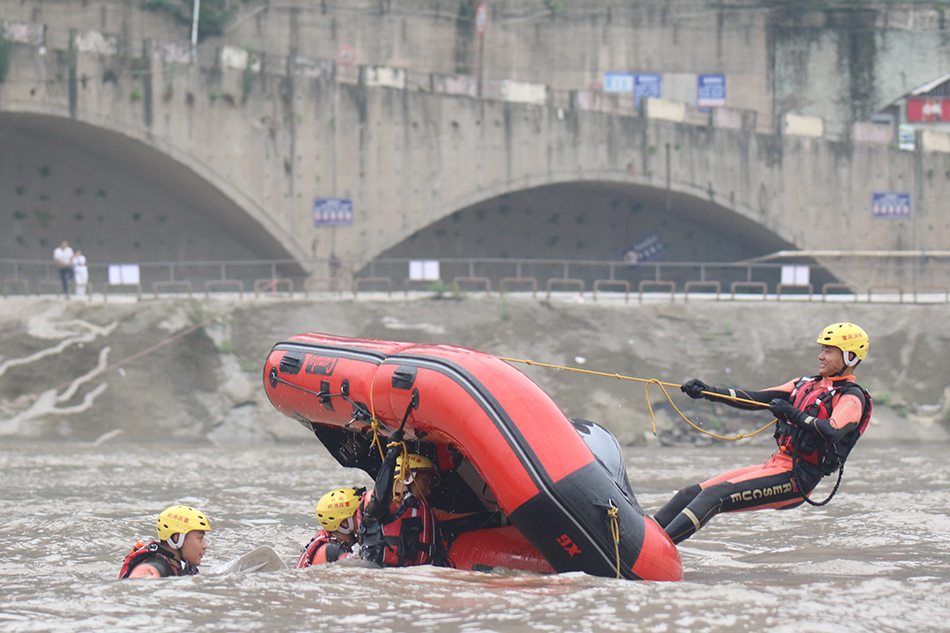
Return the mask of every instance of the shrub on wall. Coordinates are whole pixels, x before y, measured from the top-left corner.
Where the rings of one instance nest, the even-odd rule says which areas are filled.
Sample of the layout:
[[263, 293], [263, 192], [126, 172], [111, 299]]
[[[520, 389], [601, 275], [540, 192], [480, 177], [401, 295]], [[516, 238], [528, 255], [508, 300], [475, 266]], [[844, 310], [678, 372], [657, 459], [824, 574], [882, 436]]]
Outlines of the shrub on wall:
[[[227, 0], [201, 0], [198, 19], [198, 39], [211, 35], [223, 35], [225, 25], [238, 10], [238, 6], [231, 6]], [[193, 9], [193, 0], [146, 0], [140, 5], [144, 10], [167, 13], [174, 17], [176, 22], [190, 27], [192, 23]]]
[[253, 69], [253, 62], [254, 52], [250, 49], [246, 49], [248, 54], [246, 66], [243, 71], [242, 80], [242, 102], [246, 102], [253, 88], [253, 84], [255, 77], [255, 73]]

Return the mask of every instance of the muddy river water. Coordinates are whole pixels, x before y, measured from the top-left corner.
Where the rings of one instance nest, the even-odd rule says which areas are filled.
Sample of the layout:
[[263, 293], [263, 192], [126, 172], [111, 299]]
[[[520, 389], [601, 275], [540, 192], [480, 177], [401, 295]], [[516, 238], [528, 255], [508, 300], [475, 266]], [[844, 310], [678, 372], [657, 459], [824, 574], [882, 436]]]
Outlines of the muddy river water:
[[[848, 463], [841, 490], [828, 506], [719, 516], [681, 548], [686, 580], [678, 583], [631, 582], [572, 573], [555, 576], [497, 570], [486, 574], [428, 567], [380, 570], [349, 562], [299, 571], [289, 568], [317, 527], [312, 506], [323, 492], [342, 485], [370, 483], [363, 473], [342, 470], [315, 440], [297, 445], [206, 447], [105, 443], [101, 445], [2, 442], [0, 457], [0, 631], [154, 631], [418, 631], [474, 633], [492, 631], [868, 631], [939, 631], [950, 627], [950, 465], [945, 444], [861, 443]], [[178, 501], [194, 505], [209, 514], [213, 527], [201, 576], [158, 581], [115, 581], [120, 562], [135, 540], [152, 537], [156, 513]], [[644, 510], [655, 512], [677, 488], [735, 467], [764, 461], [770, 449], [760, 446], [703, 448], [636, 447], [625, 449], [631, 483]], [[214, 575], [211, 569], [262, 544], [271, 545], [289, 565], [283, 571]], [[826, 479], [817, 494], [827, 493], [832, 486]]]

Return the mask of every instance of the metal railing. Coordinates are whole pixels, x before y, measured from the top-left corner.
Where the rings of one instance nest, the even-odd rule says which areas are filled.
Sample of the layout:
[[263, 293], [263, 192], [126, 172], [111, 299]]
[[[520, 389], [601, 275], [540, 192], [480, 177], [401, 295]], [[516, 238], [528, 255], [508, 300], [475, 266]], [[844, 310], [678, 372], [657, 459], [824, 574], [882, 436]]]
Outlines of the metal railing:
[[[598, 281], [627, 282], [631, 288], [639, 288], [642, 282], [661, 284], [668, 295], [670, 281], [680, 290], [689, 282], [718, 282], [724, 287], [730, 287], [733, 282], [761, 282], [774, 289], [781, 283], [782, 263], [770, 262], [717, 263], [707, 262], [653, 262], [634, 265], [621, 261], [485, 258], [443, 258], [439, 261], [440, 281], [450, 283], [456, 279], [489, 279], [492, 287], [498, 288], [502, 279], [536, 279], [538, 287], [547, 287], [550, 280], [576, 280], [582, 283], [584, 288], [592, 289]], [[377, 259], [367, 263], [355, 277], [390, 277], [400, 286], [409, 275], [409, 259]], [[828, 272], [818, 269], [814, 269], [818, 284], [836, 281]]]
[[[139, 283], [110, 284], [108, 263], [89, 263], [90, 292], [116, 294], [135, 292], [146, 297], [237, 292], [242, 299], [253, 288], [253, 296], [305, 297], [312, 293], [392, 294], [394, 288], [417, 292], [457, 292], [537, 295], [537, 288], [548, 289], [544, 296], [591, 294], [591, 298], [617, 296], [662, 297], [669, 301], [711, 298], [718, 300], [751, 299], [827, 301], [844, 299], [849, 301], [950, 302], [950, 261], [923, 262], [906, 257], [888, 264], [880, 263], [876, 266], [898, 281], [879, 282], [880, 274], [866, 276], [867, 281], [842, 283], [824, 267], [811, 264], [808, 283], [790, 283], [782, 279], [783, 261], [714, 262], [652, 262], [633, 265], [621, 261], [479, 258], [443, 258], [438, 260], [439, 279], [425, 280], [411, 278], [411, 259], [378, 259], [371, 261], [317, 259], [301, 263], [291, 260], [252, 260], [180, 262], [139, 262]], [[0, 259], [0, 282], [4, 296], [62, 293], [58, 269], [52, 261]], [[852, 266], [864, 276], [871, 265], [867, 261]]]
[[[120, 294], [137, 285], [142, 293], [149, 296], [161, 295], [190, 294], [195, 290], [205, 293], [239, 288], [233, 282], [241, 282], [240, 293], [247, 289], [256, 289], [257, 294], [277, 294], [304, 290], [308, 275], [297, 261], [287, 259], [277, 260], [246, 260], [179, 262], [132, 262], [138, 267], [139, 277], [137, 283], [110, 284], [109, 271], [111, 263], [88, 263], [90, 292]], [[60, 294], [62, 290], [58, 267], [52, 261], [34, 260], [0, 259], [0, 282], [5, 296], [12, 294]], [[270, 287], [256, 286], [256, 282], [263, 279], [281, 282]]]

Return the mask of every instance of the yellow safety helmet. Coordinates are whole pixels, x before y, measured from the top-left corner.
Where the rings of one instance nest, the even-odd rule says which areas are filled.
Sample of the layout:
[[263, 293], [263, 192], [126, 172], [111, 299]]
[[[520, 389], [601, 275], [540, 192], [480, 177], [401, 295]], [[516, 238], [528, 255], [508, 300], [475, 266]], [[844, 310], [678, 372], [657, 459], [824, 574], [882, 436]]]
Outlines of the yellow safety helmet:
[[328, 492], [319, 500], [316, 506], [316, 515], [321, 525], [329, 532], [338, 531], [343, 521], [355, 515], [359, 507], [361, 496], [354, 488], [343, 488]]
[[[840, 348], [843, 353], [843, 360], [847, 366], [853, 366], [866, 357], [869, 349], [869, 338], [866, 332], [859, 326], [849, 323], [842, 322], [829, 325], [822, 330], [817, 339], [817, 343]], [[847, 352], [853, 352], [855, 358], [851, 358]]]
[[[438, 467], [429, 459], [421, 455], [408, 453], [408, 468], [411, 474], [404, 483], [408, 484], [413, 481], [412, 473], [420, 471], [430, 471], [434, 475], [433, 488], [438, 486], [441, 480]], [[396, 481], [400, 481], [400, 474], [402, 471], [403, 457], [401, 454], [397, 459], [394, 477]]]
[[180, 505], [167, 508], [159, 516], [157, 522], [157, 531], [159, 540], [166, 541], [174, 548], [180, 548], [183, 543], [183, 538], [176, 543], [172, 538], [175, 533], [184, 535], [193, 530], [210, 531], [210, 523], [206, 516], [198, 510], [188, 506]]

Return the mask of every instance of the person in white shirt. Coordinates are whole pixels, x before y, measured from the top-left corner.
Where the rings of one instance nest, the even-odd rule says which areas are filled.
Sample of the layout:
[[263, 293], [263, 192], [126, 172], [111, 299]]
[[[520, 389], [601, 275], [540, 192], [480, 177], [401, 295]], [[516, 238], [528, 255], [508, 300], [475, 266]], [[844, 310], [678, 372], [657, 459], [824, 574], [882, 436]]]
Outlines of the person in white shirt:
[[88, 269], [86, 265], [86, 259], [81, 250], [77, 249], [72, 260], [73, 268], [73, 273], [77, 297], [84, 297], [86, 292], [88, 281]]
[[58, 248], [54, 250], [53, 260], [58, 267], [62, 283], [64, 295], [68, 298], [69, 294], [69, 282], [73, 275], [73, 259], [74, 255], [73, 250], [69, 247], [68, 243], [65, 239]]

